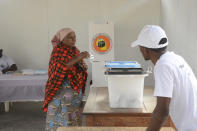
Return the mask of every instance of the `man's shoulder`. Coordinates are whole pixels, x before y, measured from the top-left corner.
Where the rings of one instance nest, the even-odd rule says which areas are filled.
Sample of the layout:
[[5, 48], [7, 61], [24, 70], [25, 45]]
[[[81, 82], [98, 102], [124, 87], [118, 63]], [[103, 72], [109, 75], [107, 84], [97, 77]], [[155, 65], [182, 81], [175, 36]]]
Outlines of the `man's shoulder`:
[[175, 64], [179, 64], [176, 62], [179, 61], [180, 58], [178, 57], [181, 57], [177, 55], [173, 52], [168, 52], [166, 53], [162, 56], [161, 57], [157, 62], [155, 66], [156, 67], [172, 68], [177, 65]]
[[6, 55], [4, 55], [3, 54], [2, 59], [7, 60], [11, 59], [12, 58]]
[[175, 67], [174, 63], [169, 61], [170, 60], [162, 60], [164, 61], [160, 61], [155, 65], [154, 69], [154, 73], [156, 74], [159, 73], [163, 73], [166, 72], [164, 73], [169, 72], [174, 72]]
[[167, 59], [164, 59], [160, 60], [156, 63], [155, 68], [171, 68], [173, 65], [173, 61]]
[[0, 59], [3, 60], [7, 58], [7, 56], [3, 55], [2, 56]]
[[2, 60], [11, 64], [15, 64], [14, 63], [13, 59], [9, 56], [3, 55], [2, 58]]

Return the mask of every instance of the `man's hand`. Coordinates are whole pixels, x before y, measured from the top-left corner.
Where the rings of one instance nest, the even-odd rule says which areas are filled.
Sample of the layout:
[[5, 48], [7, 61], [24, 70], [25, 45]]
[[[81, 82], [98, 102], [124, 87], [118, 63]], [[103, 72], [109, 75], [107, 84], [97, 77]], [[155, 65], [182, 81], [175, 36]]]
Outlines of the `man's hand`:
[[17, 68], [16, 64], [15, 64], [11, 65], [11, 66], [6, 68], [2, 70], [3, 75], [4, 74], [9, 71], [16, 71], [17, 69]]
[[150, 123], [146, 131], [159, 131], [167, 117], [168, 117], [169, 113], [169, 106], [171, 99], [166, 97], [157, 97], [157, 104], [153, 112]]
[[6, 68], [2, 70], [2, 73], [5, 74], [8, 70], [8, 68]]

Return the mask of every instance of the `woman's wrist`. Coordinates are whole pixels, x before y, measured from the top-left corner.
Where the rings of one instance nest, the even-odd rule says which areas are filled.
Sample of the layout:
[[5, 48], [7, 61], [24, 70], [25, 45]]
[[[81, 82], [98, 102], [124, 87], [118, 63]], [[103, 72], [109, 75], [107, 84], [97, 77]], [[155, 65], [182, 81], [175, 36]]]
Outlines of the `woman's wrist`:
[[85, 55], [82, 53], [79, 55], [80, 59], [81, 60], [85, 58]]

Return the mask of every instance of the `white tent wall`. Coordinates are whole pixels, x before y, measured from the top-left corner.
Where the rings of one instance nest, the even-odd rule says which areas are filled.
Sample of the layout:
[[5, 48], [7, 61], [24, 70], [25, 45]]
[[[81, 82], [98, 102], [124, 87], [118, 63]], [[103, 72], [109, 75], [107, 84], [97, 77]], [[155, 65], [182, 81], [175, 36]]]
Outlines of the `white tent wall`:
[[[4, 53], [12, 57], [20, 69], [28, 68], [39, 69], [47, 69], [50, 54], [52, 47], [50, 41], [56, 31], [63, 27], [71, 27], [76, 31], [77, 39], [77, 45], [81, 51], [89, 49], [88, 34], [88, 26], [89, 22], [102, 23], [108, 21], [115, 23], [115, 60], [136, 60], [145, 67], [150, 64], [144, 61], [140, 53], [138, 48], [130, 48], [130, 43], [136, 39], [142, 27], [147, 24], [160, 24], [161, 5], [160, 0], [0, 0], [0, 14], [1, 18], [0, 25], [0, 48], [4, 48]], [[152, 75], [146, 79], [145, 86], [153, 86], [154, 83]], [[89, 68], [90, 66], [89, 73], [91, 73], [91, 68], [90, 64], [88, 61]]]
[[4, 54], [12, 57], [20, 69], [27, 68], [47, 68], [49, 56], [48, 36], [47, 17], [47, 1], [45, 0], [0, 0], [0, 48], [4, 49]]
[[197, 1], [195, 0], [161, 0], [161, 24], [164, 29], [165, 29], [167, 34], [169, 38], [169, 50], [173, 51], [176, 53], [181, 55], [189, 64], [193, 70], [196, 75], [197, 73], [197, 62], [196, 58], [197, 42], [197, 23], [196, 25], [197, 20], [197, 16], [195, 12], [197, 12], [197, 7], [196, 9]]

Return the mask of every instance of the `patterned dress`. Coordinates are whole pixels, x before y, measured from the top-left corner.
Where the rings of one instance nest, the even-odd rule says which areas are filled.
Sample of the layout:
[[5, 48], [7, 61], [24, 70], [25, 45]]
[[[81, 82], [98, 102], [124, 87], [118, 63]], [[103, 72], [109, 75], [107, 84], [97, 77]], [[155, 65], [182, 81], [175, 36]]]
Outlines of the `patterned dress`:
[[46, 120], [46, 131], [56, 131], [57, 128], [63, 126], [81, 126], [81, 113], [80, 108], [82, 100], [82, 95], [76, 92], [69, 84], [67, 79], [64, 79], [63, 84], [63, 88], [59, 89], [56, 95], [50, 103], [49, 102], [48, 108]]

